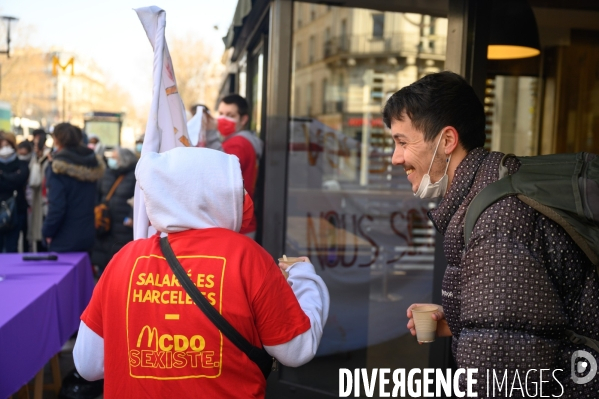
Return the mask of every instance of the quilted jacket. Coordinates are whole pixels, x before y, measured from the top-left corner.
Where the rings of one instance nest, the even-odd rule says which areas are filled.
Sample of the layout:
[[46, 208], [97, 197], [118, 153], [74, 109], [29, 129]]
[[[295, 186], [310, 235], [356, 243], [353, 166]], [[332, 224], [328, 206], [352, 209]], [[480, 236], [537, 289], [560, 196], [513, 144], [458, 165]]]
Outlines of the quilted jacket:
[[124, 245], [133, 240], [133, 228], [125, 225], [123, 220], [127, 217], [132, 217], [132, 208], [127, 201], [133, 197], [136, 183], [135, 172], [136, 163], [116, 170], [107, 169], [103, 177], [99, 182], [99, 203], [105, 200], [108, 193], [119, 176], [124, 175], [122, 182], [118, 185], [108, 204], [109, 211], [111, 222], [111, 228], [107, 235], [96, 238], [91, 258], [93, 264], [99, 266], [103, 271], [112, 258]]
[[[533, 395], [536, 382], [539, 389], [539, 369], [551, 369], [543, 374], [543, 395], [567, 398], [597, 398], [599, 394], [599, 375], [586, 384], [576, 384], [571, 377], [571, 357], [576, 350], [585, 350], [598, 361], [599, 354], [586, 346], [571, 344], [564, 336], [566, 328], [595, 339], [599, 338], [599, 280], [595, 268], [562, 228], [513, 196], [502, 199], [490, 206], [478, 219], [469, 242], [465, 248], [463, 231], [465, 213], [474, 196], [490, 183], [497, 180], [499, 164], [504, 154], [477, 148], [470, 151], [457, 168], [450, 188], [438, 207], [428, 213], [436, 228], [444, 237], [444, 250], [448, 263], [442, 286], [443, 307], [453, 336], [452, 350], [459, 368], [478, 368], [478, 397], [539, 397], [540, 393]], [[495, 385], [495, 395], [487, 391], [487, 372], [492, 380], [494, 372], [500, 380], [506, 372], [508, 385], [501, 390]], [[519, 162], [512, 157], [507, 163], [511, 174], [519, 168]], [[465, 379], [461, 379], [461, 385], [465, 390]]]
[[51, 166], [46, 169], [46, 183], [48, 191], [48, 213], [42, 227], [43, 236], [52, 239], [48, 250], [55, 252], [75, 252], [90, 251], [93, 247], [95, 236], [94, 211], [96, 192], [96, 181], [102, 177], [105, 169], [105, 165], [100, 156], [96, 156], [92, 150], [82, 146], [65, 148], [54, 154]]

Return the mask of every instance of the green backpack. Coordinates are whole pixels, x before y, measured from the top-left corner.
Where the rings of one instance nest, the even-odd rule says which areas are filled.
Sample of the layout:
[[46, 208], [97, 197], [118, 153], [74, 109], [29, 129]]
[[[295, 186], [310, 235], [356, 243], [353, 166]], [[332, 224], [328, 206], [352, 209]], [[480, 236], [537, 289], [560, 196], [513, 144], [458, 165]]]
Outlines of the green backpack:
[[[500, 179], [490, 184], [478, 193], [469, 206], [465, 215], [464, 234], [464, 241], [467, 246], [476, 221], [488, 206], [507, 196], [515, 195], [522, 201], [563, 227], [599, 271], [599, 155], [581, 152], [574, 154], [559, 154], [528, 157], [518, 157], [522, 167], [515, 173], [509, 176], [505, 161], [514, 154], [506, 154], [500, 162], [499, 173]], [[599, 342], [567, 330], [568, 339], [577, 344], [584, 344], [599, 352]]]

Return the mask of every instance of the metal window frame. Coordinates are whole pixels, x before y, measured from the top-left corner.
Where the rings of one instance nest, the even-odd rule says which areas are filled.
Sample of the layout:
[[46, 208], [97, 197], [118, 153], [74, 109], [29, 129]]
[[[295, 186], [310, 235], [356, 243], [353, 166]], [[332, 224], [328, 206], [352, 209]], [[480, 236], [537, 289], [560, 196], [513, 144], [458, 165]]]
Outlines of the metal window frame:
[[262, 246], [275, 258], [280, 257], [285, 247], [286, 221], [286, 202], [288, 167], [289, 128], [292, 62], [293, 0], [273, 0], [270, 4], [270, 13], [267, 69], [266, 104], [266, 120], [265, 127], [266, 135], [264, 157], [264, 191], [262, 229], [270, 234], [262, 234]]

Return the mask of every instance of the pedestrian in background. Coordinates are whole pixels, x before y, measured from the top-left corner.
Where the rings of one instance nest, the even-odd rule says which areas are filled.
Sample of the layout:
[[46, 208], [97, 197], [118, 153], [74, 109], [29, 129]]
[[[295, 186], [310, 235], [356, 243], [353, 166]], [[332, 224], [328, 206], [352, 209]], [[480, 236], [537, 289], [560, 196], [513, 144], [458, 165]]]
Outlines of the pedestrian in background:
[[104, 154], [105, 154], [106, 148], [104, 144], [103, 144], [98, 136], [94, 134], [88, 134], [87, 137], [87, 143], [83, 142], [83, 145], [86, 146], [94, 151], [96, 155], [99, 155], [106, 165], [107, 159]]
[[135, 153], [138, 158], [141, 156], [141, 152], [143, 147], [143, 143], [145, 135], [143, 134], [137, 138], [135, 145]]
[[[32, 191], [28, 183], [26, 183], [25, 194], [27, 205], [25, 216], [20, 215], [21, 222], [19, 226], [20, 235], [19, 240], [19, 252], [30, 252], [31, 247], [28, 238], [28, 230], [30, 223], [31, 206], [32, 196]], [[33, 155], [33, 147], [31, 142], [27, 140], [22, 140], [17, 146], [17, 155], [19, 160], [27, 163], [29, 170], [29, 178], [31, 175], [31, 162]]]
[[12, 196], [16, 193], [16, 202], [15, 213], [11, 214], [11, 228], [0, 233], [0, 252], [14, 253], [18, 251], [18, 246], [19, 234], [27, 219], [27, 202], [25, 196], [25, 189], [29, 173], [28, 162], [19, 159], [16, 151], [17, 149], [16, 138], [14, 134], [0, 131], [0, 201], [9, 201]]
[[[237, 156], [240, 162], [244, 183], [244, 187], [252, 199], [254, 198], [254, 191], [258, 173], [259, 160], [263, 151], [263, 144], [260, 138], [253, 132], [245, 129], [249, 120], [249, 107], [246, 99], [237, 94], [230, 94], [222, 99], [218, 106], [218, 117], [216, 120], [216, 126], [223, 139], [222, 143], [222, 147], [225, 153]], [[255, 215], [250, 225], [247, 229], [240, 232], [252, 238], [255, 238], [256, 226], [257, 228]]]
[[[108, 159], [108, 168], [99, 184], [99, 203], [106, 202], [108, 207], [111, 223], [110, 231], [102, 236], [97, 236], [92, 254], [92, 264], [103, 271], [110, 260], [124, 245], [133, 240], [132, 216], [133, 210], [127, 201], [134, 195], [136, 181], [135, 176], [135, 169], [138, 158], [133, 152], [127, 149], [116, 147], [112, 153], [112, 157]], [[105, 200], [112, 189], [113, 193], [108, 201]]]
[[82, 145], [82, 136], [81, 131], [68, 123], [62, 123], [55, 126], [53, 134], [57, 151], [53, 154], [50, 166], [47, 170], [48, 214], [43, 224], [42, 233], [48, 245], [49, 251], [62, 252], [92, 251], [95, 238], [94, 209], [96, 202], [96, 182], [103, 176], [105, 169], [104, 163], [94, 151]]
[[29, 221], [30, 225], [28, 231], [28, 239], [31, 244], [31, 250], [34, 252], [41, 252], [46, 251], [46, 245], [42, 235], [42, 225], [47, 212], [46, 170], [50, 162], [50, 155], [51, 149], [46, 146], [47, 133], [42, 129], [37, 129], [33, 131], [33, 149], [32, 158], [29, 165], [30, 172], [29, 179], [29, 186], [31, 190], [31, 198], [30, 205], [31, 209]]

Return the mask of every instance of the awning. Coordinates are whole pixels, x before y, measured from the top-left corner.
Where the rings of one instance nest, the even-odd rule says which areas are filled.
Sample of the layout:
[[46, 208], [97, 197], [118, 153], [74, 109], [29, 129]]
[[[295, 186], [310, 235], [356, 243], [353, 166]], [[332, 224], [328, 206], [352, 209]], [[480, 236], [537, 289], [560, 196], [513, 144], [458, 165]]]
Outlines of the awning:
[[223, 37], [223, 41], [226, 49], [230, 48], [234, 46], [239, 33], [242, 27], [244, 18], [249, 14], [252, 8], [252, 0], [239, 0], [233, 17], [233, 20], [225, 37]]

